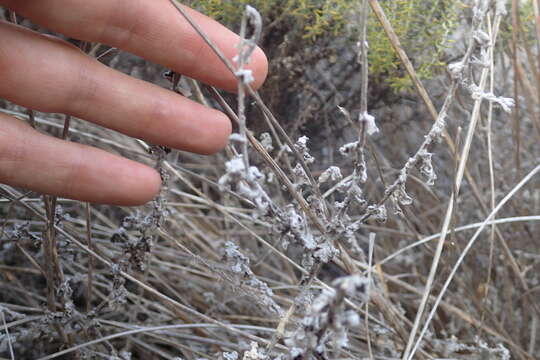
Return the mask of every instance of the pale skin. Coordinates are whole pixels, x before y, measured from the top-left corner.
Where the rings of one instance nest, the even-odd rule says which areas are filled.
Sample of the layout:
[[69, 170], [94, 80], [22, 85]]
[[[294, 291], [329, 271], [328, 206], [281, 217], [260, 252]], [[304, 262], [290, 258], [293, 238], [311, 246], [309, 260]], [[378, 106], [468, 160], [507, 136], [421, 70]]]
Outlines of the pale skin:
[[[203, 154], [212, 154], [225, 146], [231, 131], [230, 121], [225, 115], [155, 85], [133, 78], [109, 68], [64, 41], [39, 34], [10, 23], [0, 22], [0, 97], [22, 106], [39, 111], [68, 114], [152, 143]], [[236, 91], [237, 80], [171, 4], [166, 0], [0, 0], [0, 5], [46, 28], [73, 38], [110, 45], [132, 53], [208, 84], [230, 91]], [[33, 129], [22, 121], [0, 113], [0, 183], [67, 198], [97, 203], [131, 206], [148, 202], [158, 193], [160, 185], [159, 174], [150, 167], [95, 148], [57, 139]], [[189, 9], [190, 15], [231, 61], [237, 52], [238, 36], [204, 15]], [[247, 68], [253, 71], [255, 89], [262, 85], [267, 73], [267, 60], [262, 50], [256, 49]]]

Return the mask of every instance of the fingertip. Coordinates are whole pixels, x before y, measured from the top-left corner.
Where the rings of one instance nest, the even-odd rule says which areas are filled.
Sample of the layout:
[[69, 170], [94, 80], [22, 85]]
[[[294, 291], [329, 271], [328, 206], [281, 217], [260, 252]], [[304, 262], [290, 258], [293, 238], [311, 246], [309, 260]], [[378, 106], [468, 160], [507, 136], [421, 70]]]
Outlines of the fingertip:
[[205, 140], [198, 143], [199, 148], [193, 150], [196, 152], [203, 155], [211, 155], [216, 153], [223, 149], [228, 144], [230, 136], [232, 132], [232, 124], [228, 117], [223, 113], [216, 110], [212, 110], [212, 126], [206, 129], [205, 130]]
[[[244, 66], [248, 70], [250, 70], [254, 80], [250, 83], [251, 87], [255, 90], [259, 89], [263, 84], [266, 79], [268, 72], [268, 60], [263, 50], [259, 47], [257, 47], [251, 56], [250, 62]], [[236, 93], [238, 92], [238, 78], [233, 74], [229, 72], [226, 78], [221, 78], [221, 81], [225, 80], [225, 83], [219, 85], [219, 87], [231, 92]], [[237, 65], [231, 60], [235, 67]]]
[[133, 161], [124, 159], [120, 159], [122, 165], [118, 164], [115, 170], [109, 169], [115, 172], [115, 176], [108, 175], [109, 184], [102, 184], [102, 190], [94, 189], [95, 193], [88, 196], [90, 201], [94, 203], [122, 206], [137, 206], [146, 204], [157, 196], [160, 190], [162, 181], [158, 172], [154, 169], [146, 165]]
[[134, 169], [135, 178], [140, 179], [133, 184], [132, 185], [133, 187], [127, 191], [127, 196], [125, 196], [123, 205], [128, 206], [133, 206], [146, 204], [153, 199], [159, 194], [162, 182], [161, 176], [159, 174], [155, 169], [145, 165], [137, 163], [137, 169]]
[[252, 60], [248, 68], [252, 70], [254, 78], [255, 79], [252, 85], [254, 89], [259, 89], [265, 81], [268, 74], [268, 60], [263, 50], [258, 46], [252, 55]]

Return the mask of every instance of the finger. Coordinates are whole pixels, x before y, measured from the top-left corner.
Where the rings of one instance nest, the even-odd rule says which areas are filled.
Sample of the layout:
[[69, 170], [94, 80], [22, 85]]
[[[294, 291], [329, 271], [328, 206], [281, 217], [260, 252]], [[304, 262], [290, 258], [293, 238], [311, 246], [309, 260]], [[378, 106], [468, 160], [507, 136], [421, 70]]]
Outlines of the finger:
[[[235, 78], [209, 47], [185, 20], [168, 0], [26, 0], [0, 0], [0, 3], [50, 30], [56, 31], [78, 39], [104, 43], [136, 54], [186, 75], [230, 91], [235, 90], [237, 85]], [[185, 7], [197, 23], [230, 60], [237, 54], [238, 36], [218, 23], [203, 15]], [[265, 79], [267, 72], [267, 60], [262, 50], [257, 49], [248, 68], [252, 69], [255, 79], [253, 87], [259, 87]]]
[[148, 202], [159, 192], [160, 178], [155, 170], [145, 165], [110, 154], [102, 150], [53, 138], [42, 134], [20, 121], [0, 113], [0, 182], [10, 185], [67, 198], [98, 203], [129, 206], [138, 205]]
[[206, 154], [219, 150], [227, 143], [231, 128], [230, 120], [219, 111], [210, 109], [176, 94], [149, 83], [135, 79], [109, 68], [84, 54], [69, 44], [47, 36], [40, 35], [18, 26], [0, 22], [0, 91], [0, 97], [39, 111], [66, 113], [153, 143], [184, 150]]

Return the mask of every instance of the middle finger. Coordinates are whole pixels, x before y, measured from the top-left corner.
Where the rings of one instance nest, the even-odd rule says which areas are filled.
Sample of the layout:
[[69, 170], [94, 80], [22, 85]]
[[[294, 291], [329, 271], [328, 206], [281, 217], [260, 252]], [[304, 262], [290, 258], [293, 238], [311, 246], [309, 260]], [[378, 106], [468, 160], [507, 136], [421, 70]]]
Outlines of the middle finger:
[[15, 25], [0, 22], [0, 75], [0, 97], [39, 111], [66, 113], [153, 143], [161, 144], [169, 147], [206, 154], [215, 152], [225, 145], [231, 130], [231, 125], [227, 117], [219, 111], [207, 108], [165, 89], [128, 76], [112, 69], [85, 55], [79, 50], [65, 42], [46, 36], [41, 35]]

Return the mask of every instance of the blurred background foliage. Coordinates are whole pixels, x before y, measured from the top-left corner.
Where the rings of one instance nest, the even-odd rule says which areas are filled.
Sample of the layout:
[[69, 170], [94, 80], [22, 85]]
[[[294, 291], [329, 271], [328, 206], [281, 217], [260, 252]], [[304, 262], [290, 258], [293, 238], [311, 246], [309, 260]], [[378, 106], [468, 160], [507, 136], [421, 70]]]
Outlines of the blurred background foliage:
[[[258, 9], [265, 21], [265, 29], [262, 46], [272, 56], [277, 48], [283, 48], [284, 42], [295, 40], [296, 48], [306, 47], [313, 48], [319, 44], [346, 39], [349, 49], [354, 50], [358, 38], [357, 29], [359, 22], [356, 18], [360, 4], [357, 0], [281, 0], [277, 1], [255, 0], [199, 0], [186, 3], [238, 31], [242, 9], [248, 4]], [[431, 78], [444, 64], [442, 60], [445, 50], [451, 41], [450, 36], [457, 26], [457, 20], [461, 8], [466, 7], [460, 2], [445, 0], [389, 0], [379, 1], [404, 47], [415, 64], [419, 76], [424, 79]], [[374, 14], [370, 12], [368, 31], [370, 74], [374, 83], [385, 83], [398, 92], [411, 90], [412, 84], [401, 68], [388, 39]]]
[[[317, 153], [321, 150], [335, 148], [335, 139], [348, 139], [350, 125], [339, 111], [338, 106], [350, 109], [354, 118], [358, 110], [360, 95], [360, 68], [357, 45], [359, 37], [361, 2], [354, 0], [187, 0], [186, 4], [193, 7], [226, 25], [235, 32], [239, 31], [243, 8], [248, 4], [256, 8], [263, 18], [263, 31], [260, 44], [269, 58], [269, 75], [264, 86], [259, 92], [290, 134], [302, 133], [313, 139], [312, 150]], [[445, 64], [459, 54], [452, 54], [449, 49], [456, 30], [466, 23], [467, 7], [460, 2], [448, 0], [385, 0], [379, 1], [421, 79], [427, 81], [436, 80], [445, 76]], [[368, 27], [370, 92], [368, 98], [368, 106], [378, 117], [387, 119], [389, 128], [383, 129], [389, 133], [406, 131], [400, 128], [410, 115], [420, 119], [424, 114], [416, 114], [417, 100], [412, 83], [396, 55], [383, 29], [375, 15], [370, 8], [368, 18]], [[263, 115], [256, 110], [248, 108], [248, 125], [254, 132], [267, 131]], [[321, 158], [327, 159], [329, 165], [335, 160], [333, 156], [325, 153]], [[400, 103], [400, 111], [396, 114], [392, 110], [395, 103]], [[403, 108], [413, 109], [407, 112]]]

